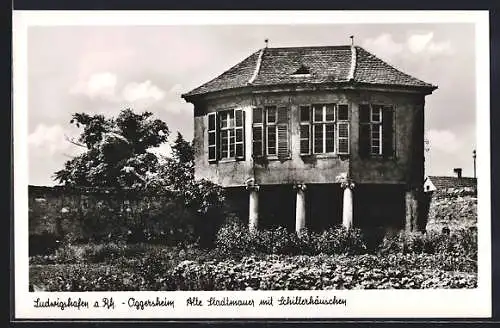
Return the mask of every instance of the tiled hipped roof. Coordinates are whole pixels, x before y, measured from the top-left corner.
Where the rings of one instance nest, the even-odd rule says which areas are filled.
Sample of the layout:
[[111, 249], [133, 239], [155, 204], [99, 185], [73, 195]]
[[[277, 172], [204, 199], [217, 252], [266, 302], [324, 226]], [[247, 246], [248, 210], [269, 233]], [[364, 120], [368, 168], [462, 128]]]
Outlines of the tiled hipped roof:
[[[408, 87], [417, 88], [436, 89], [433, 85], [422, 81], [398, 70], [369, 52], [358, 46], [327, 46], [319, 47], [262, 48], [216, 78], [185, 94], [182, 96], [190, 96], [243, 87], [250, 85], [257, 86], [265, 86], [295, 84], [314, 84], [348, 82], [353, 82], [376, 85]], [[302, 67], [308, 69], [310, 74], [293, 74]]]
[[459, 177], [441, 176], [429, 176], [429, 178], [438, 190], [442, 189], [457, 188], [466, 188], [464, 187], [473, 188], [477, 188], [477, 179], [468, 177], [463, 177], [457, 178]]

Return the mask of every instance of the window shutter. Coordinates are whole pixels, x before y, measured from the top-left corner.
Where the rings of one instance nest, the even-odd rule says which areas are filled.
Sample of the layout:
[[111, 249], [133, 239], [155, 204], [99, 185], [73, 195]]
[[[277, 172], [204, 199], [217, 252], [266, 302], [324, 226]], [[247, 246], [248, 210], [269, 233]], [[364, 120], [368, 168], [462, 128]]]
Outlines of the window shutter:
[[216, 161], [217, 159], [217, 116], [215, 112], [213, 113], [209, 113], [208, 116], [208, 160], [211, 161]]
[[370, 114], [371, 116], [370, 105], [368, 104], [360, 104], [359, 107], [359, 122], [362, 123], [370, 123]]
[[253, 109], [253, 113], [252, 118], [253, 122], [252, 131], [252, 153], [253, 157], [260, 157], [264, 155], [264, 113], [262, 108], [257, 107]]
[[236, 109], [235, 112], [235, 158], [237, 159], [244, 160], [245, 156], [245, 147], [244, 129], [245, 113], [244, 111], [240, 109]]
[[279, 107], [277, 113], [277, 123], [278, 121], [277, 130], [277, 148], [278, 158], [287, 158], [289, 155], [288, 131], [288, 107]]
[[288, 148], [288, 127], [285, 125], [279, 125], [277, 126], [278, 142], [278, 157], [280, 158], [284, 158], [288, 157], [289, 153]]
[[392, 106], [384, 106], [383, 110], [382, 119], [382, 135], [383, 139], [382, 141], [383, 157], [388, 158], [393, 157], [394, 153], [394, 111]]
[[300, 155], [310, 155], [311, 151], [311, 142], [310, 144], [311, 136], [311, 126], [310, 121], [311, 115], [310, 110], [310, 106], [300, 106]]
[[370, 135], [371, 131], [370, 124], [371, 109], [369, 104], [359, 104], [359, 139], [358, 144], [359, 154], [361, 158], [365, 158], [369, 156], [371, 148], [371, 140]]
[[349, 154], [349, 123], [347, 122], [339, 122], [338, 125], [338, 143], [337, 147], [338, 151], [338, 154]]
[[371, 145], [370, 140], [370, 132], [371, 134], [370, 124], [360, 124], [359, 129], [359, 153], [360, 157], [365, 158], [370, 154], [370, 149]]

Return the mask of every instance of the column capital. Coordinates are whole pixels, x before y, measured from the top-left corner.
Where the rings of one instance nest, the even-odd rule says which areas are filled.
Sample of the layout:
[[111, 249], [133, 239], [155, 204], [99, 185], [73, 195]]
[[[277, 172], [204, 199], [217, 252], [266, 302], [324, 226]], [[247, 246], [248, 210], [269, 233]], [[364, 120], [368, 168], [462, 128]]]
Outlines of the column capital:
[[352, 190], [355, 186], [355, 184], [354, 180], [350, 178], [347, 174], [342, 174], [336, 177], [336, 182], [339, 183], [340, 183], [341, 188], [344, 189], [348, 188]]
[[254, 184], [252, 185], [248, 185], [246, 186], [246, 190], [251, 191], [259, 191], [260, 187], [259, 185]]
[[294, 184], [293, 187], [295, 190], [299, 190], [304, 191], [307, 189], [307, 185], [305, 184], [297, 183], [299, 184]]

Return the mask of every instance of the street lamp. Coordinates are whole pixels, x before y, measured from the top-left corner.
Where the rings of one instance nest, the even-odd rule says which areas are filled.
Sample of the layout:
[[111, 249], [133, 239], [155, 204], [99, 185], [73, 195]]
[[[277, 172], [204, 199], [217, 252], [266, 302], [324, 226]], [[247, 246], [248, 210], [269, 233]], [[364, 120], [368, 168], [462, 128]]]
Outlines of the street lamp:
[[476, 178], [476, 150], [473, 150], [473, 155], [474, 167], [473, 165], [474, 171], [474, 178]]

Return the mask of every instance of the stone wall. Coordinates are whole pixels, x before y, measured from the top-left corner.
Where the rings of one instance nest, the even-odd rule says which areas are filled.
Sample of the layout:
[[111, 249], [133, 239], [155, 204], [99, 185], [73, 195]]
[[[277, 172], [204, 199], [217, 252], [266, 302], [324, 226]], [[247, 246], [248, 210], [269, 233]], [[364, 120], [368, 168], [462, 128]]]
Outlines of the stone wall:
[[29, 186], [29, 230], [30, 236], [47, 234], [56, 236], [61, 239], [82, 240], [99, 240], [105, 238], [112, 239], [127, 236], [131, 238], [152, 235], [172, 235], [176, 233], [175, 229], [183, 228], [195, 219], [193, 215], [182, 202], [176, 201], [169, 195], [148, 194], [125, 190], [101, 189], [75, 189], [60, 187], [49, 187]]

